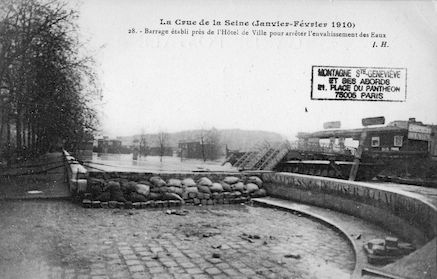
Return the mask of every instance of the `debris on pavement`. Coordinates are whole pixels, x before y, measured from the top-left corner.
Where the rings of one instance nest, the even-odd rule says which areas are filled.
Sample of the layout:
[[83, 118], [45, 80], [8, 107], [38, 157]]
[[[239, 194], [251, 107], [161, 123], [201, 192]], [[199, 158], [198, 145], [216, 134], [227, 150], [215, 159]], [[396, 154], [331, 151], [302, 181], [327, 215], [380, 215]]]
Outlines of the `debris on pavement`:
[[221, 254], [219, 253], [213, 253], [212, 256], [214, 258], [220, 258], [221, 256]]
[[298, 254], [287, 254], [283, 256], [286, 258], [301, 259], [301, 256]]
[[173, 215], [185, 216], [188, 215], [189, 211], [187, 210], [176, 210], [172, 209], [174, 210], [166, 210], [166, 214], [170, 215], [174, 214]]

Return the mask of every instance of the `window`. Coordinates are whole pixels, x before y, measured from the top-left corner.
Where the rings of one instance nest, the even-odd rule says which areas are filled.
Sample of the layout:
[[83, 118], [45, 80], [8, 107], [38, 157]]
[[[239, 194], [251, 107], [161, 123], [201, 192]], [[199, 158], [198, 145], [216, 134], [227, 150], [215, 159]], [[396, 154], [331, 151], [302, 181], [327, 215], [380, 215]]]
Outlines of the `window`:
[[401, 147], [403, 143], [403, 136], [397, 135], [398, 136], [394, 136], [394, 146], [397, 147]]
[[371, 146], [374, 147], [379, 147], [380, 145], [380, 137], [372, 137], [371, 140]]

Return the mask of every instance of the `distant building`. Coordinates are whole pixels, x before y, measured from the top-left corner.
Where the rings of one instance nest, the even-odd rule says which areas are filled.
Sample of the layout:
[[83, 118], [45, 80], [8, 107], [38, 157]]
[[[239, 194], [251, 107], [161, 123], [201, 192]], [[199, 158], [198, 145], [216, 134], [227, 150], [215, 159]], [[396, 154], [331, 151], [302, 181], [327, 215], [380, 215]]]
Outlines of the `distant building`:
[[120, 153], [124, 153], [122, 149], [122, 144], [121, 140], [109, 139], [106, 137], [102, 139], [98, 139], [97, 144], [96, 152], [101, 153], [116, 153], [116, 154]]
[[[154, 147], [149, 147], [147, 151], [149, 151], [146, 153], [150, 156], [161, 156], [161, 148], [158, 146], [152, 146]], [[173, 148], [171, 147], [164, 147], [163, 154], [163, 156], [173, 156]]]

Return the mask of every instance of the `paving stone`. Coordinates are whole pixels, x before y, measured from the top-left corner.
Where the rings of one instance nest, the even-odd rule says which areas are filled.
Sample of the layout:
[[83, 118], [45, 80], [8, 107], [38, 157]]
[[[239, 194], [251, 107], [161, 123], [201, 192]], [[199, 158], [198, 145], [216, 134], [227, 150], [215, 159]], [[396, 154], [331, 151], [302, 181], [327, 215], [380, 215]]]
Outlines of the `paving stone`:
[[108, 261], [107, 262], [108, 265], [111, 266], [119, 264], [122, 264], [122, 260], [118, 258], [116, 259], [112, 259]]
[[126, 270], [122, 271], [120, 271], [114, 272], [111, 276], [112, 278], [121, 279], [128, 278], [129, 276], [129, 272]]
[[185, 268], [192, 268], [196, 266], [192, 263], [190, 262], [183, 262], [179, 264], [181, 265], [181, 266]]
[[133, 251], [129, 249], [130, 250], [120, 250], [120, 252], [123, 256], [127, 255], [131, 255], [135, 253]]
[[182, 253], [178, 252], [179, 253], [172, 253], [172, 257], [177, 258], [181, 258], [186, 256]]
[[119, 255], [114, 253], [110, 253], [112, 254], [105, 254], [104, 256], [109, 259], [118, 259], [119, 257]]
[[237, 270], [230, 268], [226, 269], [222, 269], [224, 270], [222, 271], [230, 276], [235, 276], [239, 274], [240, 274]]
[[151, 256], [154, 254], [148, 251], [140, 251], [139, 250], [138, 255], [143, 256]]
[[157, 274], [152, 274], [152, 279], [174, 279], [174, 277], [169, 274], [163, 273], [155, 273]]
[[134, 254], [125, 254], [127, 255], [123, 255], [123, 257], [126, 261], [131, 260], [136, 260], [139, 258]]
[[150, 267], [148, 268], [157, 267], [162, 267], [162, 264], [158, 261], [154, 260], [151, 260], [144, 262], [145, 266]]
[[172, 274], [179, 274], [177, 275], [185, 274], [186, 272], [183, 268], [179, 267], [172, 267], [167, 270]]
[[222, 270], [224, 269], [228, 269], [232, 267], [228, 264], [223, 262], [222, 262], [220, 263], [219, 263], [215, 265], [216, 267], [222, 269]]
[[135, 247], [135, 251], [137, 251], [139, 253], [146, 253], [150, 251], [146, 248], [142, 246], [138, 247]]
[[222, 273], [220, 270], [214, 267], [210, 268], [205, 269], [205, 272], [211, 275], [216, 275]]
[[128, 266], [139, 265], [142, 263], [138, 260], [126, 260], [126, 263]]
[[219, 258], [212, 258], [208, 259], [208, 261], [214, 264], [217, 264], [222, 262], [223, 261]]
[[173, 261], [161, 261], [163, 265], [169, 268], [170, 267], [174, 267], [178, 266], [178, 263], [177, 263]]
[[130, 277], [130, 278], [135, 279], [144, 279], [151, 278], [151, 275], [147, 274], [149, 273], [143, 272], [137, 272], [133, 273]]
[[197, 258], [201, 257], [199, 254], [195, 253], [186, 253], [187, 256], [191, 258]]
[[243, 269], [238, 269], [240, 273], [247, 275], [253, 275], [257, 274], [251, 269], [247, 268], [241, 268]]
[[104, 275], [106, 274], [106, 270], [104, 269], [91, 269], [90, 275]]
[[177, 274], [178, 275], [174, 277], [176, 278], [179, 279], [192, 279], [192, 276], [188, 274]]
[[195, 267], [193, 268], [186, 268], [187, 273], [190, 274], [201, 274], [204, 272], [200, 269]]
[[163, 273], [166, 270], [163, 267], [159, 266], [154, 266], [156, 267], [152, 267], [148, 268], [150, 273], [153, 274]]
[[136, 272], [140, 272], [145, 270], [144, 267], [145, 266], [139, 265], [131, 265], [133, 266], [128, 266], [129, 271], [133, 273]]

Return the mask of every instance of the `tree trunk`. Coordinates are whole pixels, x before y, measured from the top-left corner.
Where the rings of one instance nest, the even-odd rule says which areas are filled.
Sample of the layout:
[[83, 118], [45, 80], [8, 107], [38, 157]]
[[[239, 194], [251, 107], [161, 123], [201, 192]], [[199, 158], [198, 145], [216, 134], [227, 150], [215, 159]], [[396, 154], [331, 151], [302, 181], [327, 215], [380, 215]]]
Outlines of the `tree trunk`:
[[1, 119], [0, 122], [0, 151], [1, 151], [3, 139], [5, 119], [5, 110], [3, 109], [1, 109], [0, 114]]
[[16, 146], [17, 152], [21, 152], [22, 146], [22, 132], [21, 113], [21, 109], [20, 105], [17, 106], [16, 125]]
[[27, 146], [30, 147], [31, 147], [31, 124], [29, 119], [27, 122]]

